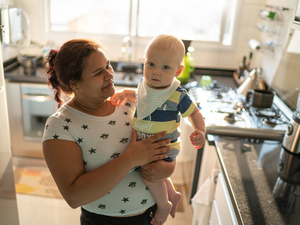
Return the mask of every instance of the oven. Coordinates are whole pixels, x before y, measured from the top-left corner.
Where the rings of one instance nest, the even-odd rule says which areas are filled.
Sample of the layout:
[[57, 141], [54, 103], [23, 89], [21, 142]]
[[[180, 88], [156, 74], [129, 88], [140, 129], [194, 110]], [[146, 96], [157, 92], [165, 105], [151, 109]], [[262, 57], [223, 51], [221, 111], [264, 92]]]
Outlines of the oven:
[[[219, 86], [216, 82], [208, 88], [202, 88], [196, 87], [189, 90], [190, 95], [197, 105], [204, 117], [206, 125], [207, 139], [201, 153], [201, 160], [195, 169], [193, 180], [193, 190], [191, 196], [192, 198], [209, 176], [213, 168], [220, 168], [220, 164], [215, 144], [219, 137], [228, 142], [222, 146], [232, 146], [237, 139], [242, 143], [241, 150], [247, 151], [248, 149], [265, 142], [266, 140], [273, 143], [278, 143], [279, 149], [292, 117], [292, 112], [282, 101], [279, 97], [275, 95], [271, 108], [260, 108], [252, 107], [250, 102], [246, 101], [246, 96], [238, 94], [231, 88]], [[273, 175], [277, 176], [276, 169]]]
[[11, 131], [11, 143], [13, 155], [18, 156], [32, 157], [43, 158], [42, 145], [41, 145], [45, 123], [48, 117], [54, 113], [57, 109], [57, 104], [54, 99], [53, 92], [46, 84], [22, 83], [7, 82], [7, 94], [10, 129]]
[[[10, 129], [11, 133], [11, 146], [13, 155], [16, 156], [28, 157], [43, 158], [42, 143], [43, 132], [47, 118], [56, 112], [58, 108], [57, 102], [54, 99], [54, 94], [52, 89], [50, 89], [48, 85], [43, 83], [30, 83], [8, 82], [6, 83], [7, 91], [7, 97]], [[124, 88], [124, 86], [116, 86], [115, 89], [119, 90]]]

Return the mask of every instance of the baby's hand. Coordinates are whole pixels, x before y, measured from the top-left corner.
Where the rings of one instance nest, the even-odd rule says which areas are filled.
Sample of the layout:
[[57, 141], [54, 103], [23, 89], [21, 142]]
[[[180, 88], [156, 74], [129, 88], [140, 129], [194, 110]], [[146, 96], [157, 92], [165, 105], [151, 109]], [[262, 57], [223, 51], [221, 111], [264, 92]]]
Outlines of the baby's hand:
[[198, 148], [197, 149], [202, 147], [205, 141], [205, 135], [203, 131], [199, 130], [195, 130], [190, 136], [190, 140], [192, 145], [194, 145], [194, 148]]
[[111, 106], [112, 105], [120, 105], [126, 98], [126, 96], [124, 92], [122, 91], [118, 92], [116, 92], [110, 99]]

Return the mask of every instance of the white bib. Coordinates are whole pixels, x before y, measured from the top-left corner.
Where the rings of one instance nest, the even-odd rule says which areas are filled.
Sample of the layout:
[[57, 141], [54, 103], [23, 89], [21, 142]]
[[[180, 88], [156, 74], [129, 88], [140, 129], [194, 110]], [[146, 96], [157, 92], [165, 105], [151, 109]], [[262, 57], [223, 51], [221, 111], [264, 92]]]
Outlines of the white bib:
[[148, 116], [152, 113], [158, 108], [161, 107], [164, 102], [166, 102], [173, 93], [179, 86], [180, 85], [180, 81], [175, 78], [174, 79], [172, 83], [169, 87], [168, 87], [164, 89], [155, 89], [148, 86], [144, 78], [142, 80], [138, 86], [137, 99], [136, 98], [137, 108], [137, 119], [142, 119]]

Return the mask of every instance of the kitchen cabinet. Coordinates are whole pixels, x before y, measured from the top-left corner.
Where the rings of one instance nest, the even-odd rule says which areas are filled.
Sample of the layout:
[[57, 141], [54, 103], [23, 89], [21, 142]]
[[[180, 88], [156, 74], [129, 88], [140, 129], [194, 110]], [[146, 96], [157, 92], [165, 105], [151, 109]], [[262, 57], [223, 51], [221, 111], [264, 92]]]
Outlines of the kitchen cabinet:
[[215, 193], [215, 199], [213, 203], [213, 209], [211, 215], [211, 219], [210, 217], [211, 224], [222, 225], [236, 225], [238, 224], [233, 207], [229, 194], [228, 190], [226, 185], [224, 176], [222, 172], [220, 172], [218, 178], [218, 180]]

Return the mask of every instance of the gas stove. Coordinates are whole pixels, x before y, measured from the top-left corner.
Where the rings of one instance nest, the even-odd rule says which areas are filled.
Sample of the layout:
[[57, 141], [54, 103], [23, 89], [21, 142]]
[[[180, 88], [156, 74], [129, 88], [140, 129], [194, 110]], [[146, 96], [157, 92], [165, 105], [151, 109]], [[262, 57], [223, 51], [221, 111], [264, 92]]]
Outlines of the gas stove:
[[245, 101], [245, 96], [236, 93], [236, 91], [230, 88], [224, 87], [216, 87], [207, 89], [203, 88], [191, 88], [189, 91], [190, 96], [193, 98], [205, 119], [207, 134], [257, 139], [272, 140], [282, 140], [287, 129], [292, 113], [288, 107], [275, 95], [272, 107], [268, 108], [257, 108], [250, 106], [248, 102]]

